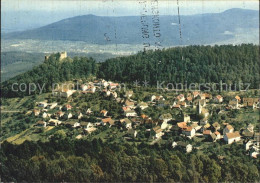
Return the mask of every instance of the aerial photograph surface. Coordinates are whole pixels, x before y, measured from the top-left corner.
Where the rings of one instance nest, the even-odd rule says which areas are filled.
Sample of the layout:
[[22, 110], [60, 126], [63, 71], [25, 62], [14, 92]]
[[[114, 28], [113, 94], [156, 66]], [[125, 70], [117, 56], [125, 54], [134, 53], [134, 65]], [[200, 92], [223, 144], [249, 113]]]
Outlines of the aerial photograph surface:
[[260, 103], [259, 0], [110, 0], [1, 0], [1, 96], [0, 111], [1, 117], [0, 134], [0, 182], [146, 182], [211, 183], [219, 182], [228, 183], [259, 183], [260, 179]]

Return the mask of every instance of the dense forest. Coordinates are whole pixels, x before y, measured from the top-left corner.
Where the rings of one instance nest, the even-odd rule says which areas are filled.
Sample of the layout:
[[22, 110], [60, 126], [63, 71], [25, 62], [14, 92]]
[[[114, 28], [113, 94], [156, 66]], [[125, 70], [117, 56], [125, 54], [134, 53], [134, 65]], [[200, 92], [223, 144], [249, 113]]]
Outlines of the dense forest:
[[189, 46], [181, 48], [181, 47], [167, 49], [152, 51], [141, 52], [136, 55], [126, 57], [109, 59], [101, 65], [98, 74], [99, 77], [123, 82], [144, 81], [149, 81], [149, 84], [156, 85], [158, 80], [160, 82], [165, 81], [165, 83], [199, 83], [218, 83], [221, 81], [230, 84], [235, 84], [241, 82], [246, 83], [250, 83], [252, 88], [257, 88], [259, 81], [259, 68], [260, 64], [259, 59], [259, 47], [251, 44], [243, 44], [245, 45], [234, 46], [230, 45], [216, 46]]
[[196, 83], [219, 83], [221, 82], [238, 86], [239, 83], [250, 83], [251, 88], [258, 88], [260, 67], [259, 56], [259, 47], [251, 44], [245, 44], [237, 46], [228, 45], [218, 46], [195, 46], [179, 47], [153, 51], [146, 51], [127, 57], [120, 57], [109, 59], [102, 63], [98, 63], [92, 58], [80, 57], [68, 58], [64, 61], [60, 62], [56, 55], [52, 55], [48, 61], [30, 71], [15, 77], [2, 83], [1, 91], [3, 97], [16, 97], [28, 95], [28, 92], [12, 92], [12, 83], [35, 83], [41, 86], [45, 83], [44, 92], [47, 92], [51, 90], [52, 83], [57, 83], [79, 78], [86, 78], [91, 75], [96, 75], [100, 78], [121, 82], [132, 83], [135, 81], [148, 81], [150, 85], [155, 85], [159, 82], [172, 83], [174, 84], [179, 83], [185, 84]]
[[[87, 78], [91, 75], [95, 75], [97, 70], [97, 66], [95, 60], [92, 58], [80, 57], [74, 57], [73, 59], [69, 58], [63, 59], [61, 62], [59, 59], [59, 54], [54, 54], [49, 57], [49, 59], [42, 64], [23, 74], [17, 76], [9, 80], [2, 83], [1, 93], [3, 97], [19, 97], [24, 96], [28, 94], [29, 83], [34, 83], [38, 86], [43, 86], [43, 92], [50, 92], [53, 84], [80, 78]], [[23, 92], [24, 91], [15, 92], [17, 91], [12, 91], [12, 83], [18, 83], [19, 85], [23, 83], [28, 84], [21, 89], [27, 88], [27, 90]]]
[[127, 143], [105, 143], [99, 139], [94, 139], [93, 141], [83, 140], [71, 140], [71, 138], [67, 138], [64, 134], [57, 131], [50, 140], [50, 142], [31, 142], [27, 141], [20, 145], [15, 145], [5, 142], [1, 145], [1, 180], [5, 182], [23, 182], [21, 181], [36, 182], [40, 181], [49, 182], [102, 182], [106, 181], [111, 182], [199, 182], [257, 182], [259, 179], [259, 164], [258, 160], [254, 160], [244, 154], [243, 148], [236, 144], [232, 144], [231, 147], [221, 150], [217, 147], [207, 149], [207, 155], [195, 150], [191, 154], [186, 154], [179, 149], [172, 149], [171, 143], [162, 145], [156, 144], [152, 146], [141, 143], [140, 145], [135, 144], [131, 145]]

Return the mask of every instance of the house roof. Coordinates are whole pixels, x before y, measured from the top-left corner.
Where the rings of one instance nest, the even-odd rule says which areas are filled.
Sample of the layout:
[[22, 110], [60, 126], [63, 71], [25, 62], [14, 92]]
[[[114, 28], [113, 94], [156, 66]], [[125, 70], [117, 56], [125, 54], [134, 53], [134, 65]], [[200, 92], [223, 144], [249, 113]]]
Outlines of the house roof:
[[185, 95], [181, 94], [176, 97], [178, 100], [179, 100], [185, 97], [183, 96]]
[[199, 125], [196, 123], [192, 123], [191, 126], [193, 128], [197, 128]]
[[220, 132], [218, 131], [213, 132], [216, 134], [214, 135], [220, 135]]
[[254, 128], [254, 124], [253, 126], [250, 122], [247, 127], [248, 128]]
[[226, 133], [227, 138], [230, 139], [240, 137], [240, 135], [238, 131], [237, 131], [233, 133]]
[[192, 92], [194, 97], [196, 97], [201, 93], [199, 91], [196, 91]]
[[177, 105], [173, 105], [173, 108], [180, 108], [180, 105], [176, 104]]
[[125, 112], [126, 114], [131, 113], [137, 113], [133, 110], [130, 110]]
[[125, 119], [121, 119], [120, 122], [123, 123], [123, 122], [128, 123], [132, 123], [131, 120], [127, 119], [129, 118], [123, 118]]
[[209, 128], [211, 125], [208, 123], [204, 125], [204, 128]]
[[192, 97], [190, 96], [188, 97], [187, 98], [188, 101], [192, 101]]
[[144, 114], [141, 114], [141, 118], [143, 119], [148, 118], [148, 116]]
[[66, 104], [65, 107], [67, 108], [71, 108], [73, 107], [69, 104]]
[[122, 108], [124, 112], [129, 110], [132, 109], [128, 106], [123, 106]]
[[225, 127], [229, 130], [235, 129], [232, 127], [234, 126], [229, 125], [228, 125]]
[[55, 114], [60, 115], [64, 114], [64, 112], [60, 111], [59, 111]]
[[235, 100], [236, 99], [240, 101], [242, 99], [238, 96], [235, 96]]
[[133, 91], [131, 90], [127, 91], [126, 90], [126, 94], [133, 94]]
[[133, 106], [134, 104], [135, 103], [128, 100], [126, 100], [125, 103], [126, 106]]
[[104, 114], [108, 112], [109, 111], [103, 110], [102, 110], [99, 112]]
[[220, 126], [221, 125], [217, 122], [216, 122], [211, 125], [215, 128], [219, 128]]
[[206, 97], [204, 98], [208, 98], [208, 99], [212, 97], [212, 95], [207, 93], [201, 94]]
[[243, 98], [243, 102], [251, 102], [249, 103], [259, 102], [259, 98]]
[[120, 84], [116, 83], [110, 83], [110, 86], [118, 86]]
[[43, 125], [47, 122], [42, 121], [38, 121], [37, 124], [42, 125]]
[[211, 131], [209, 130], [205, 130], [204, 132], [203, 130], [203, 135], [210, 135], [211, 133]]
[[156, 133], [160, 133], [162, 130], [160, 126], [157, 126], [153, 128], [153, 131]]
[[223, 98], [221, 95], [217, 95], [216, 98], [219, 100]]
[[183, 131], [192, 131], [193, 129], [193, 127], [189, 126], [185, 126], [187, 127], [183, 128]]
[[148, 106], [148, 104], [144, 102], [142, 102], [137, 105], [139, 106]]
[[103, 119], [102, 120], [103, 123], [107, 123], [112, 119], [110, 118], [105, 118]]
[[65, 125], [71, 125], [72, 126], [76, 123], [78, 122], [75, 121], [71, 121], [67, 122], [64, 122]]
[[176, 124], [178, 125], [177, 126], [180, 128], [186, 128], [187, 126], [187, 122], [180, 122]]
[[211, 140], [214, 140], [218, 137], [213, 133], [211, 135], [210, 133], [210, 137], [213, 139]]
[[177, 105], [185, 106], [186, 104], [186, 102], [178, 102]]
[[162, 96], [156, 96], [156, 98], [154, 99], [159, 100], [163, 98], [163, 96]]

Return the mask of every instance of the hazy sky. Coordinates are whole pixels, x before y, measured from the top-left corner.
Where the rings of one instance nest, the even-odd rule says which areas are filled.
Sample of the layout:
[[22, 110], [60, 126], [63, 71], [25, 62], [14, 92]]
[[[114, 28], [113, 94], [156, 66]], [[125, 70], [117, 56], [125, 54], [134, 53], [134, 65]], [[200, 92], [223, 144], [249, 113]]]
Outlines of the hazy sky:
[[[2, 12], [1, 10], [2, 30], [5, 31], [22, 30], [36, 27], [44, 25], [66, 18], [81, 15], [92, 14], [102, 16], [117, 16], [140, 15], [141, 12], [144, 5], [140, 3], [146, 0], [94, 0], [91, 1], [87, 0], [1, 0]], [[239, 8], [259, 10], [259, 6], [258, 1], [252, 0], [239, 1], [235, 0], [222, 1], [202, 0], [179, 0], [180, 15], [185, 15], [207, 13], [219, 13], [231, 8]], [[177, 0], [159, 0], [158, 3], [159, 15], [177, 15]], [[151, 4], [151, 0], [147, 0], [145, 4], [149, 7]]]
[[[84, 14], [107, 15], [111, 16], [118, 15], [138, 15], [140, 7], [141, 7], [140, 2], [145, 1], [143, 0], [92, 0], [28, 0], [1, 0], [2, 6], [2, 11], [6, 12], [7, 11], [67, 11], [74, 12], [75, 15], [80, 14]], [[258, 1], [252, 0], [244, 0], [246, 1], [238, 0], [215, 1], [209, 0], [179, 0], [179, 4], [182, 14], [192, 14], [214, 12], [221, 12], [227, 9], [234, 8], [239, 8], [252, 9], [259, 10]], [[162, 14], [176, 14], [177, 10], [177, 0], [159, 0], [159, 9]], [[146, 2], [148, 3], [151, 1], [147, 0]], [[114, 10], [114, 12], [110, 10]]]

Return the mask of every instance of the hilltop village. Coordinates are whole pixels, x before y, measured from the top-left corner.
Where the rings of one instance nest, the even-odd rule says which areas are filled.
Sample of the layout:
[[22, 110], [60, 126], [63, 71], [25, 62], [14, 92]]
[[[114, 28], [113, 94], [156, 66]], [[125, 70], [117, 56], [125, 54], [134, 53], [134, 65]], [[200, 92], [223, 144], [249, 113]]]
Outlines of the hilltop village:
[[[79, 139], [91, 135], [96, 135], [109, 128], [118, 128], [123, 134], [123, 138], [127, 140], [140, 139], [146, 139], [152, 144], [164, 139], [172, 138], [172, 148], [179, 148], [188, 153], [194, 149], [199, 148], [197, 144], [218, 142], [222, 144], [243, 143], [245, 148], [251, 157], [257, 158], [259, 151], [259, 132], [255, 131], [256, 124], [249, 123], [245, 123], [241, 126], [230, 124], [226, 115], [228, 113], [234, 115], [242, 110], [247, 110], [252, 111], [259, 110], [260, 103], [258, 98], [249, 97], [244, 99], [237, 95], [233, 96], [229, 96], [227, 101], [223, 96], [197, 91], [185, 92], [171, 95], [163, 94], [162, 95], [150, 94], [143, 96], [144, 100], [140, 100], [138, 96], [139, 92], [136, 93], [131, 90], [122, 90], [120, 83], [115, 83], [102, 79], [81, 84], [78, 90], [68, 89], [58, 89], [52, 93], [52, 97], [47, 100], [36, 102], [35, 107], [32, 111], [28, 111], [26, 115], [32, 115], [39, 119], [34, 125], [34, 128], [53, 128], [62, 126], [69, 129], [76, 129], [80, 133], [75, 137]], [[111, 105], [106, 108], [99, 109], [86, 101], [86, 96], [97, 102], [100, 97], [104, 100], [116, 103], [120, 108], [115, 111]], [[156, 115], [148, 112], [152, 110], [160, 112]], [[87, 104], [81, 105], [83, 100]], [[216, 121], [211, 120], [214, 117]]]

